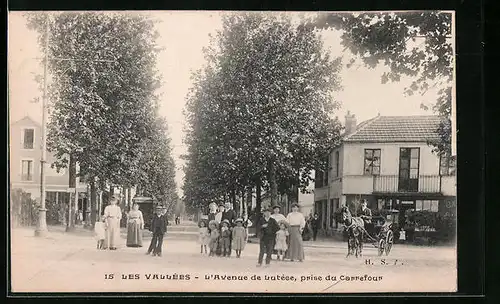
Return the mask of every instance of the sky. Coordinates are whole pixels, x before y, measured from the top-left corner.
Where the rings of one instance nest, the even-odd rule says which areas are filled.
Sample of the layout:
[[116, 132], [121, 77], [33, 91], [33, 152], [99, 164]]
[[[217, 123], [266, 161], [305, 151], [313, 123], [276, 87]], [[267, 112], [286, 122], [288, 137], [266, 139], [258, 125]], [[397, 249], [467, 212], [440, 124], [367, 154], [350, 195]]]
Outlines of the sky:
[[[164, 83], [159, 92], [162, 96], [160, 113], [165, 117], [169, 125], [169, 131], [173, 146], [173, 156], [176, 162], [176, 180], [180, 194], [183, 177], [183, 162], [179, 157], [186, 152], [186, 147], [183, 143], [183, 129], [185, 121], [183, 111], [187, 93], [192, 84], [190, 78], [192, 72], [204, 66], [202, 48], [209, 45], [209, 34], [215, 34], [221, 27], [221, 13], [196, 11], [160, 12], [156, 11], [151, 15], [161, 21], [157, 28], [160, 34], [158, 45], [165, 48], [158, 57], [158, 68], [163, 77]], [[343, 121], [347, 111], [356, 115], [358, 123], [378, 115], [430, 115], [434, 113], [420, 109], [420, 103], [430, 104], [435, 103], [437, 91], [428, 91], [424, 97], [418, 94], [408, 97], [403, 94], [404, 88], [411, 83], [411, 79], [404, 78], [398, 83], [381, 84], [381, 75], [387, 69], [383, 66], [373, 69], [369, 69], [361, 65], [349, 68], [344, 66], [340, 76], [343, 90], [335, 94], [335, 98], [341, 102], [341, 108], [334, 113]], [[13, 122], [28, 115], [37, 121], [41, 121], [41, 103], [30, 102], [35, 98], [42, 95], [34, 79], [35, 73], [43, 73], [36, 33], [27, 28], [25, 19], [20, 12], [10, 12], [8, 30], [8, 55], [9, 109], [10, 121]], [[328, 31], [323, 34], [324, 46], [335, 57], [342, 56], [346, 64], [352, 55], [340, 45], [340, 32]]]

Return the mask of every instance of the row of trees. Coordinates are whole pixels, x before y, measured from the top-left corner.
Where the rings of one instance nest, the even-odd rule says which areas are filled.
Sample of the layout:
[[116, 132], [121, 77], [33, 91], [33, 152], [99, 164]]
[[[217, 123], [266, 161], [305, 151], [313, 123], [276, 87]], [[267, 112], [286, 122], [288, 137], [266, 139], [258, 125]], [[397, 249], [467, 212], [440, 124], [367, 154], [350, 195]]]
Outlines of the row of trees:
[[[276, 202], [277, 193], [286, 193], [295, 187], [304, 190], [309, 185], [311, 169], [325, 170], [327, 164], [324, 160], [325, 153], [340, 140], [341, 125], [333, 116], [334, 110], [340, 105], [335, 100], [334, 92], [341, 89], [339, 73], [343, 67], [341, 60], [333, 58], [324, 50], [318, 32], [332, 29], [342, 31], [341, 44], [357, 58], [344, 65], [348, 68], [358, 61], [371, 69], [384, 64], [390, 71], [381, 75], [382, 83], [401, 80], [402, 76], [409, 76], [416, 80], [403, 92], [410, 95], [416, 93], [425, 94], [430, 88], [439, 90], [439, 98], [431, 108], [444, 118], [438, 131], [441, 140], [431, 143], [437, 153], [451, 154], [451, 98], [453, 74], [453, 53], [451, 41], [451, 14], [438, 12], [409, 12], [393, 14], [367, 13], [362, 14], [340, 13], [321, 14], [295, 23], [283, 16], [256, 13], [226, 16], [223, 20], [223, 27], [212, 40], [212, 45], [205, 50], [207, 65], [193, 76], [194, 84], [185, 110], [188, 124], [186, 143], [187, 147], [184, 187], [185, 203], [192, 209], [206, 206], [210, 203], [228, 199], [235, 204], [238, 197], [244, 199], [256, 189], [258, 211], [260, 210], [261, 190], [271, 191], [271, 204]], [[418, 40], [422, 42], [414, 46], [410, 44]]]
[[48, 19], [46, 13], [31, 13], [27, 15], [29, 27], [37, 32], [42, 50], [46, 39], [45, 24], [49, 22], [48, 66], [53, 80], [48, 90], [51, 103], [51, 112], [47, 138], [48, 150], [54, 153], [57, 160], [53, 165], [58, 169], [67, 167], [72, 163], [78, 163], [80, 168], [76, 175], [86, 178], [91, 190], [91, 214], [92, 224], [96, 219], [96, 191], [120, 186], [125, 189], [138, 186], [142, 191], [164, 203], [176, 202], [175, 168], [166, 123], [159, 115], [158, 95], [155, 90], [161, 85], [161, 79], [156, 67], [156, 56], [160, 50], [156, 43], [155, 22], [140, 14], [116, 13], [81, 13], [65, 12], [53, 14]]
[[334, 100], [333, 92], [340, 89], [338, 75], [341, 60], [332, 57], [324, 50], [322, 41], [312, 28], [294, 23], [283, 15], [277, 19], [266, 14], [250, 13], [223, 17], [223, 27], [212, 40], [211, 45], [204, 50], [207, 63], [205, 67], [193, 76], [194, 85], [189, 95], [185, 112], [188, 123], [186, 142], [187, 149], [184, 185], [185, 203], [192, 208], [207, 206], [211, 202], [230, 200], [236, 208], [236, 198], [246, 199], [256, 188], [258, 208], [260, 212], [260, 194], [262, 189], [270, 192], [271, 204], [276, 203], [278, 193], [287, 194], [294, 188], [305, 191], [311, 179], [311, 171], [323, 165], [324, 152], [337, 143], [340, 137], [341, 125], [333, 116], [333, 112], [340, 104]]

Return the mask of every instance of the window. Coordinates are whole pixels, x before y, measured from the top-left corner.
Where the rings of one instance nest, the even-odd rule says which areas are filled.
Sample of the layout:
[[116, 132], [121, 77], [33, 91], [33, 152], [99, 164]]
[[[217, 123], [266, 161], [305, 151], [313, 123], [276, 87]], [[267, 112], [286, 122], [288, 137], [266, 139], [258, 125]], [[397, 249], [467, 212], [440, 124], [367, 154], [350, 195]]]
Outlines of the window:
[[455, 175], [456, 169], [456, 161], [455, 157], [450, 157], [446, 155], [441, 155], [440, 158], [440, 171], [439, 171], [441, 176], [454, 175]]
[[324, 175], [323, 171], [319, 170], [316, 170], [315, 173], [315, 188], [319, 188], [323, 187], [323, 179]]
[[379, 175], [380, 173], [380, 164], [381, 150], [379, 149], [365, 149], [364, 164], [364, 175]]
[[23, 149], [34, 149], [34, 129], [23, 129]]
[[416, 201], [415, 210], [418, 211], [424, 211], [438, 212], [438, 208], [439, 202], [438, 200], [418, 200]]
[[339, 165], [339, 151], [336, 151], [335, 154], [335, 171], [336, 177], [339, 177], [340, 172], [338, 171], [340, 170]]
[[21, 179], [23, 181], [32, 181], [33, 179], [33, 161], [31, 160], [22, 160]]

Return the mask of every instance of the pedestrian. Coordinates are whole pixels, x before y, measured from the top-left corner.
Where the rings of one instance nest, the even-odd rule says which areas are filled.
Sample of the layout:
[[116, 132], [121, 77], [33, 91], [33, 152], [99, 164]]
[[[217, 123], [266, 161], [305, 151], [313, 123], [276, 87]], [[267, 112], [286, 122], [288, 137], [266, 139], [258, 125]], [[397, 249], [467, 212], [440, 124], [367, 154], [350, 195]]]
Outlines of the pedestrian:
[[95, 223], [94, 232], [95, 238], [97, 242], [97, 249], [104, 249], [104, 244], [106, 236], [106, 228], [105, 217], [101, 215], [101, 219]]
[[221, 230], [220, 240], [221, 254], [224, 257], [229, 257], [230, 255], [231, 245], [230, 247], [231, 237], [230, 222], [226, 219], [222, 221]]
[[168, 221], [165, 219], [165, 215], [163, 214], [163, 210], [161, 206], [156, 206], [156, 213], [153, 217], [152, 222], [150, 226], [150, 230], [152, 233], [152, 239], [150, 245], [146, 254], [148, 255], [152, 252], [154, 257], [155, 256], [161, 257], [162, 253], [162, 247], [164, 234], [166, 233], [167, 229], [167, 225]]
[[274, 248], [277, 252], [277, 260], [284, 260], [284, 255], [288, 248], [287, 242], [287, 238], [289, 235], [288, 229], [288, 225], [286, 221], [281, 221], [279, 222], [280, 230], [276, 232], [276, 237], [275, 246]]
[[120, 221], [122, 217], [122, 213], [120, 208], [121, 207], [117, 206], [118, 199], [116, 196], [112, 196], [110, 201], [110, 205], [106, 206], [104, 212], [104, 216], [106, 220], [106, 248], [109, 248], [111, 250], [117, 250], [117, 243], [120, 238]]
[[[219, 237], [221, 236], [221, 232], [220, 228], [222, 227], [222, 217], [224, 213], [225, 209], [225, 205], [222, 203], [221, 202], [218, 206], [218, 211], [215, 215], [215, 220], [219, 229]], [[220, 240], [217, 242], [218, 246], [215, 253], [217, 256], [221, 256], [223, 251], [221, 245], [222, 247], [222, 241]]]
[[[273, 213], [271, 214], [271, 218], [275, 219], [277, 223], [280, 223], [282, 221], [286, 221], [286, 217], [282, 214], [281, 213], [281, 207], [278, 205], [276, 205], [272, 207]], [[274, 253], [278, 258], [278, 252], [275, 248], [273, 251], [273, 255]], [[286, 240], [288, 243], [288, 238]]]
[[299, 212], [299, 204], [292, 204], [292, 211], [287, 216], [287, 221], [290, 226], [289, 231], [290, 237], [290, 241], [288, 251], [288, 257], [292, 261], [297, 260], [302, 262], [304, 258], [304, 249], [303, 244], [302, 233], [305, 227], [305, 218], [303, 214]]
[[127, 240], [126, 247], [142, 247], [142, 230], [144, 229], [144, 225], [143, 214], [139, 209], [139, 205], [136, 203], [134, 203], [132, 209], [127, 216]]
[[247, 230], [243, 225], [243, 218], [239, 218], [235, 220], [236, 225], [237, 226], [233, 228], [232, 233], [232, 249], [235, 250], [237, 258], [240, 258], [242, 250], [244, 250], [246, 244], [247, 238]]
[[219, 233], [217, 221], [213, 220], [209, 222], [209, 228], [210, 238], [209, 245], [210, 251], [209, 256], [213, 256], [215, 255], [218, 248], [219, 238]]
[[318, 214], [313, 214], [315, 215], [311, 218], [310, 222], [313, 234], [313, 241], [316, 241], [317, 237], [318, 230], [320, 226], [320, 222]]
[[210, 240], [210, 236], [208, 228], [205, 221], [201, 220], [198, 224], [199, 230], [198, 242], [200, 245], [200, 252], [202, 255], [204, 251], [206, 255], [207, 253], [207, 244], [208, 246]]
[[[237, 215], [235, 211], [235, 210], [232, 209], [232, 204], [226, 201], [224, 210], [222, 214], [222, 220], [227, 220], [229, 223], [229, 228], [232, 232], [232, 230], [235, 225], [235, 220], [237, 219]], [[230, 233], [229, 252], [229, 256], [231, 255], [232, 249], [232, 233]]]
[[257, 266], [260, 267], [262, 265], [264, 253], [266, 256], [266, 266], [270, 265], [271, 257], [272, 253], [275, 245], [276, 233], [279, 229], [278, 223], [274, 219], [270, 217], [272, 211], [268, 208], [263, 210], [263, 216], [259, 219], [259, 223], [256, 227], [260, 227], [260, 234], [259, 232], [260, 240], [260, 248], [259, 253], [258, 262]]

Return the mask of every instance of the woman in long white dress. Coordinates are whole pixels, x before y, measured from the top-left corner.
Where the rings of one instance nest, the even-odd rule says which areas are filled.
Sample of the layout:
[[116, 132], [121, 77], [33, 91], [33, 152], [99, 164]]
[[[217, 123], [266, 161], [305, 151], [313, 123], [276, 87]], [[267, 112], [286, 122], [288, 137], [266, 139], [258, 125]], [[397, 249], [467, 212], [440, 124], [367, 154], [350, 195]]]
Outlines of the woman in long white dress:
[[304, 261], [304, 250], [302, 237], [302, 233], [306, 223], [305, 218], [303, 214], [299, 212], [299, 204], [292, 204], [292, 211], [287, 216], [287, 221], [289, 225], [289, 247], [287, 253], [287, 257], [292, 261], [298, 260], [299, 261]]
[[104, 217], [106, 221], [107, 230], [106, 231], [106, 239], [105, 246], [111, 250], [117, 250], [117, 243], [120, 238], [120, 222], [122, 215], [121, 208], [117, 204], [118, 200], [114, 195], [110, 201], [110, 205], [106, 206], [104, 212]]

